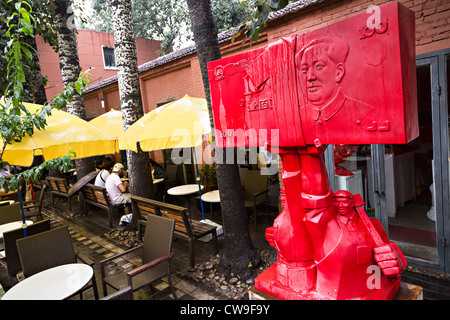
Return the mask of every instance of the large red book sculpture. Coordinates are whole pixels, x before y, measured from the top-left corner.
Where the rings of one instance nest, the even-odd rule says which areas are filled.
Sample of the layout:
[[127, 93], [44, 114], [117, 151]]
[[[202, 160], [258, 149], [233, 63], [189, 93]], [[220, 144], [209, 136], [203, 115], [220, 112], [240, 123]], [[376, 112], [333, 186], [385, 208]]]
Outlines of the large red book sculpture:
[[372, 13], [364, 13], [306, 34], [284, 37], [264, 47], [208, 63], [216, 142], [217, 148], [264, 146], [280, 154], [283, 168], [282, 174], [284, 187], [280, 194], [284, 209], [266, 232], [266, 238], [278, 253], [277, 261], [256, 279], [255, 288], [281, 299], [392, 299], [400, 286], [400, 275], [406, 264], [404, 256], [395, 244], [390, 242], [380, 223], [366, 216], [361, 196], [342, 191], [332, 193], [324, 164], [324, 144], [404, 144], [418, 137], [415, 65], [414, 13], [396, 2], [378, 8], [378, 23], [373, 27]]

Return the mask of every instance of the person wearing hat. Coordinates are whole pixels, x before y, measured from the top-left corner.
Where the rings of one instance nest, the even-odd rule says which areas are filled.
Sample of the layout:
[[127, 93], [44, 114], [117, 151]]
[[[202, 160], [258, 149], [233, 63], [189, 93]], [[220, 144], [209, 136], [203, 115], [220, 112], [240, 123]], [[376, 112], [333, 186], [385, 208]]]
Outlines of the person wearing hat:
[[131, 203], [131, 195], [128, 191], [128, 181], [121, 181], [120, 175], [123, 173], [124, 167], [121, 163], [116, 163], [113, 168], [111, 175], [106, 179], [105, 186], [111, 201], [112, 205]]

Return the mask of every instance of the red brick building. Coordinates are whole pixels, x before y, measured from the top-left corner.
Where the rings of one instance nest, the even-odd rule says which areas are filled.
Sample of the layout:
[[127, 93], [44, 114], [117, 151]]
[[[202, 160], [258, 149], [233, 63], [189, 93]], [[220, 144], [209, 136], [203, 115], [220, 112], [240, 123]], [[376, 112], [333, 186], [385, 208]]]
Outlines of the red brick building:
[[[114, 41], [113, 34], [106, 33], [87, 30], [78, 30], [77, 36], [80, 65], [83, 71], [91, 69], [89, 72], [94, 83], [100, 82], [117, 74], [117, 72], [114, 61]], [[58, 53], [53, 50], [49, 44], [45, 43], [41, 36], [37, 36], [36, 40], [42, 75], [47, 76], [48, 82], [46, 86], [47, 99], [50, 99], [61, 92], [63, 87], [59, 63], [59, 58]], [[158, 58], [157, 52], [160, 48], [160, 41], [142, 38], [136, 38], [137, 54], [139, 64]], [[88, 118], [95, 117], [99, 113], [93, 114], [93, 110], [88, 110]]]
[[[375, 208], [375, 217], [380, 220], [392, 239], [396, 242], [405, 254], [410, 265], [450, 273], [450, 220], [449, 205], [448, 102], [450, 75], [450, 2], [446, 0], [399, 0], [401, 4], [415, 12], [416, 25], [416, 52], [420, 137], [407, 145], [385, 145], [385, 158], [374, 158], [371, 145], [355, 146], [355, 154], [347, 160], [348, 169], [354, 171], [368, 208]], [[270, 16], [265, 32], [261, 34], [257, 43], [241, 38], [231, 44], [230, 35], [219, 34], [222, 57], [263, 46], [284, 36], [304, 33], [365, 12], [370, 5], [382, 5], [392, 1], [342, 0], [305, 0], [296, 2]], [[199, 64], [194, 46], [140, 64], [139, 71], [144, 112], [149, 112], [161, 102], [169, 98], [180, 98], [187, 94], [194, 97], [204, 97], [202, 81]], [[89, 114], [98, 114], [120, 106], [117, 78], [111, 77], [88, 87], [83, 97]], [[373, 170], [373, 163], [381, 163], [385, 169], [383, 173]], [[349, 188], [350, 182], [337, 176], [335, 182], [342, 182]], [[374, 180], [385, 181], [385, 186], [381, 187], [372, 184]], [[379, 205], [373, 197], [382, 194], [383, 204]]]

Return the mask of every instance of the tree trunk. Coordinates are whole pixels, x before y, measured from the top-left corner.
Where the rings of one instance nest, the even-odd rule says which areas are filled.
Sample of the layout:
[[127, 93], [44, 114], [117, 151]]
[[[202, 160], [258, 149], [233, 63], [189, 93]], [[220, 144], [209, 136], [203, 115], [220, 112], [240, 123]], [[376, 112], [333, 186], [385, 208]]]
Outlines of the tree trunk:
[[[118, 70], [118, 82], [120, 99], [124, 125], [125, 130], [141, 117], [143, 116], [143, 111], [138, 72], [136, 46], [133, 28], [130, 0], [111, 0], [110, 3], [114, 34], [116, 63]], [[150, 161], [148, 153], [140, 151], [138, 153], [127, 150], [128, 175], [130, 179], [130, 190], [133, 195], [154, 199], [155, 197], [153, 183], [151, 176]], [[137, 225], [137, 217], [133, 217], [132, 226], [134, 229]], [[138, 212], [134, 208], [132, 212]]]
[[[39, 57], [37, 54], [33, 54], [33, 62], [32, 69], [30, 77], [29, 86], [32, 97], [34, 103], [43, 105], [47, 102], [47, 98], [39, 61]], [[36, 38], [34, 37], [28, 37], [27, 41], [37, 52]]]
[[[232, 161], [217, 159], [218, 152], [216, 154], [216, 169], [222, 212], [222, 217], [225, 242], [225, 248], [221, 258], [221, 267], [239, 275], [244, 278], [250, 276], [250, 266], [256, 267], [259, 263], [260, 257], [258, 252], [253, 245], [250, 237], [248, 220], [244, 204], [240, 181], [238, 166], [233, 158], [232, 164], [225, 164]], [[207, 66], [207, 62], [219, 59], [221, 58], [217, 35], [217, 30], [215, 26], [212, 14], [210, 0], [187, 0], [196, 47], [201, 69], [205, 93], [209, 108], [211, 127], [214, 133], [214, 127], [209, 88]]]
[[[70, 83], [75, 82], [79, 77], [81, 69], [79, 62], [76, 30], [74, 26], [68, 23], [68, 19], [72, 14], [72, 10], [68, 9], [71, 5], [71, 0], [54, 0], [52, 2], [55, 12], [55, 24], [58, 41], [58, 49], [60, 61], [60, 66], [63, 84], [65, 88]], [[82, 119], [86, 120], [86, 112], [83, 97], [75, 91], [71, 103], [66, 106], [68, 113], [78, 116]], [[75, 161], [77, 172], [77, 177], [80, 178], [95, 170], [94, 158], [83, 158]]]

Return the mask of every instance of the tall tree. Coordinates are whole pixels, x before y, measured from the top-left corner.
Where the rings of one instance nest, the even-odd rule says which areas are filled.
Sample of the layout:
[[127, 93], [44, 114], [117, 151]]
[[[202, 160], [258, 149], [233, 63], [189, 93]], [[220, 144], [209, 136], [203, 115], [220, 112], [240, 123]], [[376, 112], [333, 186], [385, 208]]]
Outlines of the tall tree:
[[[132, 0], [132, 12], [134, 25], [135, 35], [137, 37], [156, 39], [162, 41], [160, 54], [165, 54], [172, 48], [175, 50], [179, 49], [182, 44], [192, 39], [188, 10], [185, 1], [169, 0]], [[246, 18], [251, 8], [251, 4], [240, 5], [240, 0], [212, 0], [212, 7], [214, 17], [218, 30], [225, 29], [236, 26]], [[81, 25], [85, 28], [103, 32], [112, 32], [112, 26], [109, 7], [105, 1], [99, 0], [92, 0], [93, 16]]]
[[[118, 71], [118, 79], [119, 93], [124, 125], [125, 130], [141, 117], [143, 116], [143, 109], [139, 81], [135, 38], [134, 33], [130, 0], [110, 0], [111, 15], [114, 29], [115, 54]], [[128, 175], [130, 179], [130, 191], [134, 195], [150, 198], [154, 198], [154, 190], [151, 175], [150, 159], [148, 153], [140, 150], [137, 153], [132, 151], [127, 151]], [[134, 217], [131, 224], [133, 228], [136, 226], [137, 218]], [[133, 213], [138, 211], [133, 209]]]
[[[75, 83], [68, 84], [61, 94], [53, 99], [51, 103], [47, 103], [34, 113], [30, 113], [22, 103], [25, 91], [24, 85], [29, 79], [30, 74], [25, 73], [33, 63], [33, 56], [37, 54], [34, 48], [27, 41], [34, 36], [35, 30], [33, 26], [36, 21], [31, 5], [24, 1], [14, 1], [11, 13], [5, 20], [5, 36], [10, 39], [6, 44], [4, 48], [6, 67], [3, 74], [7, 87], [1, 91], [3, 99], [0, 103], [0, 134], [1, 138], [0, 157], [0, 169], [3, 170], [8, 163], [2, 160], [3, 154], [8, 144], [19, 142], [27, 135], [31, 136], [35, 131], [44, 129], [46, 125], [46, 117], [50, 115], [53, 108], [59, 109], [70, 101], [74, 92], [81, 93], [86, 85], [86, 80], [80, 76]], [[67, 170], [72, 168], [72, 155], [67, 155], [63, 157], [48, 160], [37, 166], [25, 171], [10, 179], [0, 178], [0, 187], [8, 191], [8, 189], [17, 190], [20, 175], [26, 180], [32, 179], [37, 180], [44, 169], [52, 169]]]
[[[53, 29], [53, 9], [49, 3], [37, 0], [29, 0], [25, 2], [31, 6], [33, 19], [29, 21], [34, 31], [33, 35], [23, 34], [23, 40], [34, 54], [36, 51], [36, 41], [34, 35], [40, 35], [44, 40], [55, 48], [57, 47], [57, 39]], [[39, 62], [39, 58], [37, 54], [32, 55], [33, 60], [23, 66], [25, 76], [28, 82], [24, 83], [23, 101], [32, 102], [43, 104], [47, 101], [43, 79], [40, 68]], [[4, 0], [0, 0], [0, 47], [5, 48], [10, 38], [6, 36], [7, 19], [14, 13], [15, 9], [14, 5], [18, 2]], [[0, 55], [0, 70], [6, 70], [7, 66], [5, 55]], [[3, 92], [8, 84], [6, 77], [0, 77], [0, 91]]]
[[[222, 210], [222, 215], [225, 243], [225, 248], [221, 258], [221, 267], [230, 270], [234, 273], [240, 275], [244, 278], [250, 276], [250, 270], [249, 266], [255, 266], [259, 264], [260, 260], [259, 254], [251, 240], [248, 221], [241, 190], [240, 180], [238, 167], [234, 159], [218, 159], [218, 154], [216, 151], [216, 171]], [[196, 47], [201, 69], [205, 93], [208, 103], [210, 114], [211, 127], [214, 128], [207, 69], [207, 62], [220, 59], [221, 55], [217, 36], [217, 32], [212, 13], [210, 0], [187, 0]]]
[[[77, 35], [75, 25], [70, 21], [73, 21], [71, 5], [71, 0], [50, 0], [55, 12], [54, 18], [56, 31], [57, 35], [61, 74], [64, 87], [77, 80], [81, 71], [78, 54]], [[86, 111], [82, 95], [75, 92], [71, 102], [66, 107], [68, 113], [78, 116], [82, 119], [86, 120]], [[94, 158], [84, 158], [75, 160], [77, 171], [77, 177], [82, 177], [95, 170]]]

